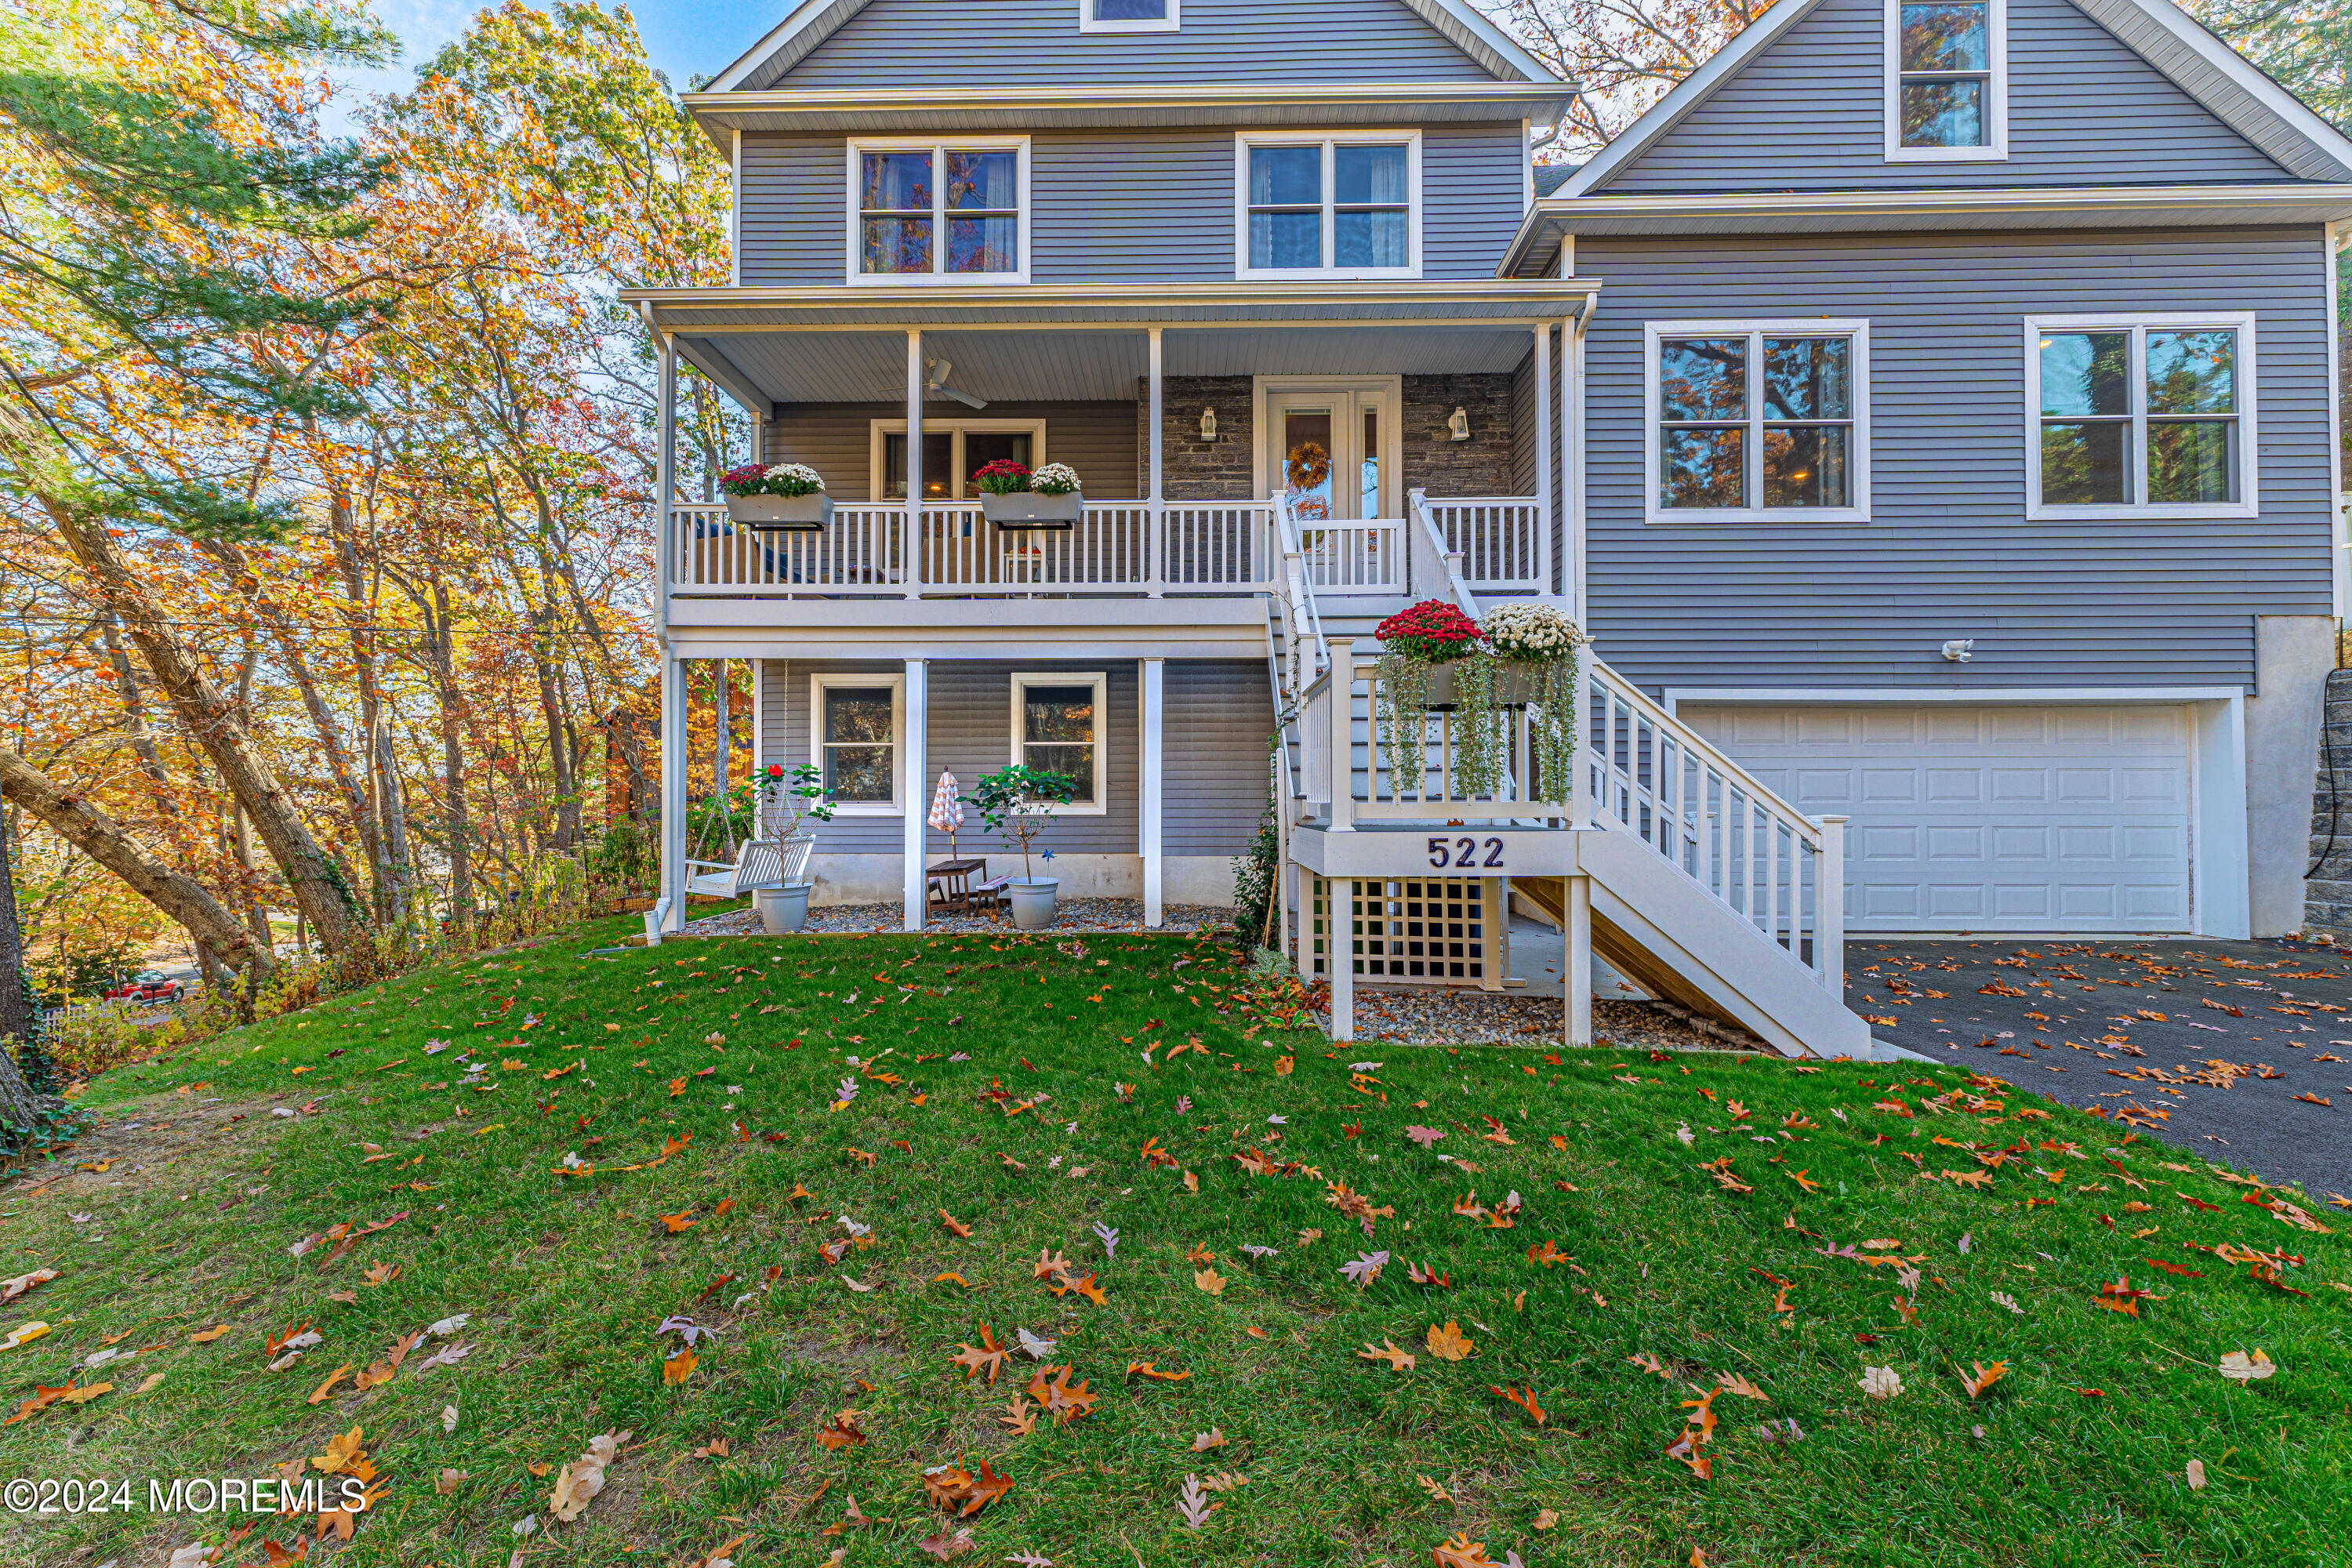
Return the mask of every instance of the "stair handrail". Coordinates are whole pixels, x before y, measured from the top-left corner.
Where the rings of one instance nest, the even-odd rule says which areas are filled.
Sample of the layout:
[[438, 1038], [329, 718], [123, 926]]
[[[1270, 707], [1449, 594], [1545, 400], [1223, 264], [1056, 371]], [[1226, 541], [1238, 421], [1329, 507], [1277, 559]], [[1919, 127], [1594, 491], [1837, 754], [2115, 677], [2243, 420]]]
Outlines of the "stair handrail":
[[1460, 572], [1464, 558], [1459, 552], [1452, 550], [1428, 509], [1425, 489], [1415, 488], [1408, 491], [1408, 509], [1412, 525], [1420, 542], [1433, 552], [1434, 561], [1442, 566], [1444, 590], [1461, 611], [1474, 620], [1483, 614], [1476, 598]]
[[1677, 743], [1715, 764], [1727, 776], [1737, 779], [1743, 790], [1769, 811], [1803, 828], [1808, 841], [1818, 846], [1826, 827], [1824, 819], [1812, 816], [1790, 804], [1685, 722], [1647, 696], [1611, 667], [1589, 655], [1581, 661], [1601, 688], [1623, 700], [1656, 728], [1674, 736]]
[[1329, 667], [1331, 652], [1323, 628], [1309, 574], [1306, 571], [1302, 541], [1286, 496], [1276, 495], [1271, 501], [1278, 551], [1283, 561], [1282, 595], [1290, 615], [1291, 631], [1300, 651], [1308, 655], [1307, 667], [1301, 669], [1297, 678], [1301, 684]]

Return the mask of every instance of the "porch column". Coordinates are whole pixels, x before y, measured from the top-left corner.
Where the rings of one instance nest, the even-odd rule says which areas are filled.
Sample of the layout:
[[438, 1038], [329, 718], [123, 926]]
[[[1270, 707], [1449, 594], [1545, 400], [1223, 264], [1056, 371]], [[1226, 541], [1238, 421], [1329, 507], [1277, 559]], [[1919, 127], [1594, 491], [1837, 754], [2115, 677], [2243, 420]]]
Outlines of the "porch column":
[[1563, 879], [1566, 910], [1565, 970], [1563, 986], [1565, 1043], [1571, 1047], [1589, 1047], [1593, 1042], [1592, 1008], [1591, 883], [1588, 876], [1575, 875]]
[[1326, 924], [1326, 966], [1330, 986], [1331, 1039], [1338, 1044], [1354, 1039], [1353, 994], [1353, 956], [1356, 927], [1355, 911], [1359, 884], [1352, 880], [1327, 879], [1328, 907]]
[[663, 913], [658, 928], [663, 934], [683, 930], [686, 900], [688, 792], [688, 699], [685, 661], [665, 647], [659, 671], [660, 716], [659, 721], [660, 783], [659, 840], [660, 871], [657, 906]]
[[748, 723], [751, 777], [756, 784], [770, 759], [765, 742], [765, 721], [768, 710], [768, 672], [770, 661], [764, 658], [754, 658], [748, 661], [751, 674], [751, 710]]
[[[1148, 327], [1148, 417], [1149, 421], [1148, 524], [1147, 592], [1152, 597], [1161, 597], [1167, 544], [1164, 522], [1163, 459], [1163, 350], [1161, 327]], [[1147, 893], [1148, 909], [1157, 911], [1157, 890]], [[1149, 924], [1159, 924], [1156, 912], [1147, 916]], [[1156, 751], [1147, 760], [1147, 766], [1156, 765]]]
[[[1163, 752], [1164, 658], [1152, 658], [1140, 660], [1141, 743], [1139, 763], [1139, 844], [1142, 864], [1144, 921], [1148, 928], [1159, 929], [1163, 923]], [[1157, 330], [1154, 336], [1156, 363]]]
[[[922, 410], [927, 377], [920, 329], [908, 329], [907, 336], [907, 521], [902, 559], [905, 598], [919, 598], [923, 554], [922, 504], [924, 492]], [[909, 930], [920, 927], [918, 916], [910, 915]]]
[[904, 829], [904, 930], [912, 931], [923, 930], [927, 908], [926, 848], [928, 795], [927, 729], [928, 725], [927, 660], [909, 658], [904, 663], [904, 758], [901, 787], [905, 808]]
[[1534, 330], [1535, 386], [1536, 406], [1534, 421], [1538, 434], [1536, 488], [1539, 521], [1537, 531], [1538, 578], [1546, 594], [1551, 593], [1551, 538], [1555, 521], [1554, 493], [1555, 433], [1552, 408], [1551, 322], [1539, 322]]
[[667, 637], [673, 585], [680, 565], [680, 546], [673, 510], [675, 474], [677, 355], [674, 339], [660, 333], [657, 350], [657, 436], [656, 510], [660, 629]]

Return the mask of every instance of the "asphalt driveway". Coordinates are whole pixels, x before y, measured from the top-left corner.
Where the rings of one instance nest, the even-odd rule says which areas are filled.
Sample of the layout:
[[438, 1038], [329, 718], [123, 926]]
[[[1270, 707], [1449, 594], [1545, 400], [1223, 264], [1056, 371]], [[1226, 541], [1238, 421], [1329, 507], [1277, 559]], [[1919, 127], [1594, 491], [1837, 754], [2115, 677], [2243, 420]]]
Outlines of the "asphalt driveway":
[[1940, 1060], [1956, 1061], [2083, 1109], [2097, 1109], [2129, 1127], [2274, 1183], [2299, 1183], [2317, 1201], [2352, 1193], [2352, 952], [2286, 941], [2021, 939], [1874, 941], [1865, 935], [1847, 942], [1848, 1004], [1871, 1019], [1874, 1036]]

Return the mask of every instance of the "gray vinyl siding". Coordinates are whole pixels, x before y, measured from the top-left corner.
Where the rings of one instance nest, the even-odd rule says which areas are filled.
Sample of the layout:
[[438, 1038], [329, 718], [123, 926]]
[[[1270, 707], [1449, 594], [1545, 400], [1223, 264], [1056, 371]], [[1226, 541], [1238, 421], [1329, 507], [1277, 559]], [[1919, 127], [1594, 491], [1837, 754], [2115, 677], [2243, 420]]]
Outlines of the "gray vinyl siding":
[[2289, 179], [2286, 172], [2067, 0], [2009, 0], [2009, 156], [1999, 162], [1888, 162], [1884, 155], [1885, 5], [1882, 0], [1825, 0], [1602, 188], [1612, 193], [2260, 182]]
[[[1058, 853], [1129, 854], [1138, 853], [1139, 720], [1138, 670], [1133, 660], [1096, 662], [933, 660], [929, 665], [926, 777], [907, 786], [925, 812], [941, 771], [954, 772], [967, 801], [967, 826], [956, 836], [959, 849], [1000, 860], [1005, 850], [968, 804], [980, 777], [1005, 767], [1011, 760], [1013, 671], [1106, 674], [1106, 813], [1060, 816], [1035, 843]], [[763, 756], [789, 766], [811, 760], [811, 677], [868, 673], [885, 679], [903, 674], [903, 664], [858, 661], [767, 660], [768, 704], [761, 717]], [[817, 854], [897, 854], [904, 849], [903, 816], [844, 816], [814, 826]], [[933, 854], [947, 852], [948, 837], [932, 829], [929, 836]]]
[[1440, 81], [1493, 79], [1399, 0], [1186, 0], [1177, 33], [1080, 34], [1076, 0], [875, 0], [776, 82], [756, 73], [747, 86], [795, 89], [965, 87], [982, 84], [1155, 83], [1179, 79], [1214, 82]]
[[1234, 186], [1236, 149], [1231, 130], [1186, 128], [1163, 132], [1128, 130], [1034, 136], [1032, 144], [1032, 277], [1037, 282], [1094, 281], [1181, 282], [1232, 280], [1235, 270]]
[[[1033, 281], [1188, 282], [1230, 280], [1235, 274], [1234, 188], [1237, 152], [1234, 130], [1223, 128], [1036, 132], [1031, 142], [1030, 260]], [[740, 278], [749, 287], [843, 282], [846, 270], [847, 137], [750, 132], [743, 140]], [[1522, 133], [1516, 123], [1431, 126], [1423, 134], [1423, 274], [1433, 279], [1489, 277], [1523, 216]]]
[[745, 132], [742, 142], [739, 202], [738, 273], [746, 287], [842, 281], [846, 267], [846, 139]]
[[[1087, 498], [1108, 500], [1138, 498], [1136, 408], [1134, 403], [992, 403], [983, 411], [971, 411], [970, 417], [983, 419], [1042, 419], [1045, 426], [1045, 459], [1067, 463], [1077, 469]], [[765, 462], [806, 462], [825, 479], [828, 493], [839, 503], [872, 500], [871, 422], [905, 418], [905, 404], [781, 405], [767, 429]], [[956, 419], [964, 409], [935, 400], [925, 405], [926, 425]]]
[[1490, 278], [1525, 214], [1524, 174], [1525, 140], [1517, 123], [1507, 125], [1432, 126], [1423, 135], [1423, 276], [1433, 279]]
[[1267, 740], [1274, 723], [1264, 660], [1171, 660], [1166, 663], [1163, 715], [1163, 851], [1170, 856], [1238, 856], [1249, 848], [1268, 794]]
[[1513, 416], [1512, 482], [1509, 493], [1519, 496], [1532, 496], [1536, 490], [1539, 440], [1536, 419], [1537, 388], [1534, 354], [1531, 350], [1512, 374], [1511, 398]]
[[[1607, 278], [1610, 300], [1589, 333], [1587, 363], [1590, 605], [1601, 658], [1639, 683], [1663, 685], [2020, 687], [2240, 683], [2252, 680], [2255, 615], [2327, 615], [2331, 598], [2327, 251], [2320, 229], [1583, 240], [1579, 268]], [[2257, 314], [2259, 519], [2025, 522], [2022, 318], [2032, 314], [2229, 311]], [[1868, 524], [1643, 524], [1643, 321], [1821, 316], [1869, 321], [1872, 520]], [[1938, 657], [1946, 639], [1976, 637], [1974, 662], [1959, 667]]]

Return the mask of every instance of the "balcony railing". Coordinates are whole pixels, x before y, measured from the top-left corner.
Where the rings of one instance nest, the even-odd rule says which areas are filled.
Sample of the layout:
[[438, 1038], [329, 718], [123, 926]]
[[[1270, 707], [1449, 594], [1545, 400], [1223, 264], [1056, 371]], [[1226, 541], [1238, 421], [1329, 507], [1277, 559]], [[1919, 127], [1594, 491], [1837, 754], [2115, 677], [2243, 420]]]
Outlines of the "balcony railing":
[[[816, 597], [1232, 595], [1276, 589], [1285, 577], [1284, 552], [1295, 550], [1305, 584], [1322, 598], [1444, 594], [1444, 584], [1415, 584], [1407, 519], [1295, 521], [1288, 543], [1276, 524], [1277, 501], [1089, 501], [1077, 523], [1066, 529], [1006, 529], [988, 521], [976, 501], [925, 505], [915, 521], [904, 504], [839, 503], [822, 531], [761, 531], [737, 526], [720, 503], [672, 506], [667, 551], [674, 592], [730, 596]], [[1423, 500], [1447, 554], [1459, 556], [1465, 585], [1481, 592], [1540, 592], [1544, 579], [1540, 503], [1524, 497]]]
[[902, 505], [838, 504], [824, 530], [764, 532], [737, 526], [722, 504], [683, 504], [672, 507], [668, 553], [674, 591], [759, 596], [893, 597], [1088, 594], [1143, 595], [1250, 593], [1272, 586], [1271, 504], [1264, 502], [1167, 503], [1092, 502], [1071, 528], [1002, 528], [987, 520], [976, 502], [923, 507], [910, 532], [909, 510]]

